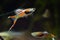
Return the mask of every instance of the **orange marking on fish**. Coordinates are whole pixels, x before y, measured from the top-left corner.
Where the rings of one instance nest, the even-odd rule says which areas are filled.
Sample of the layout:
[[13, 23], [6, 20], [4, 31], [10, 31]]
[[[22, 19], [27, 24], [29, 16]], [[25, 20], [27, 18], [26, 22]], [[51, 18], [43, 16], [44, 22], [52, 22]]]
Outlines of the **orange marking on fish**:
[[20, 16], [24, 16], [26, 14], [23, 12], [18, 15]]

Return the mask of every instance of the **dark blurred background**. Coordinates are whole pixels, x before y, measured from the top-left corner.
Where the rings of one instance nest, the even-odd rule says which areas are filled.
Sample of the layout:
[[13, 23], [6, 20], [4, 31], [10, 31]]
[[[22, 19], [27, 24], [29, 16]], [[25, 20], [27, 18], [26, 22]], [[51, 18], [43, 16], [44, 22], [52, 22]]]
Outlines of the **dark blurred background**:
[[[60, 0], [1, 0], [0, 3], [0, 31], [7, 31], [13, 23], [10, 19], [6, 18], [8, 17], [8, 15], [12, 15], [7, 12], [10, 12], [18, 8], [36, 8], [36, 11], [32, 14], [34, 15], [29, 16], [26, 18], [22, 18], [18, 19], [18, 20], [15, 26], [12, 30], [17, 31], [25, 30], [34, 31], [47, 31], [56, 35], [59, 37], [60, 35], [60, 29], [59, 31], [60, 27], [60, 20], [59, 22], [60, 18], [59, 19], [60, 15], [59, 17], [60, 9]], [[45, 12], [47, 9], [48, 11], [45, 13]], [[8, 13], [9, 14], [7, 14], [7, 13]], [[14, 14], [14, 13], [13, 12], [13, 14]], [[44, 16], [43, 17], [43, 15], [44, 15]]]

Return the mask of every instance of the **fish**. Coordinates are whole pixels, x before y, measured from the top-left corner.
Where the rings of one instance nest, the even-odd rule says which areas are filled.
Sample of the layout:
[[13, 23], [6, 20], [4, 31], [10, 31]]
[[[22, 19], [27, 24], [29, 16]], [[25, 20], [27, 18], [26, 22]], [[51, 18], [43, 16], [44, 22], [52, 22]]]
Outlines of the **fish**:
[[27, 17], [33, 13], [36, 9], [37, 8], [28, 8], [24, 9], [18, 9], [14, 10], [14, 11], [16, 15], [12, 16], [9, 16], [7, 17], [13, 19], [13, 24], [10, 28], [9, 31], [13, 28], [16, 22], [19, 18]]
[[48, 38], [48, 36], [50, 36], [52, 40], [55, 40], [55, 35], [51, 33], [49, 33], [46, 31], [42, 32], [32, 32], [31, 35], [36, 38], [46, 38], [44, 37]]

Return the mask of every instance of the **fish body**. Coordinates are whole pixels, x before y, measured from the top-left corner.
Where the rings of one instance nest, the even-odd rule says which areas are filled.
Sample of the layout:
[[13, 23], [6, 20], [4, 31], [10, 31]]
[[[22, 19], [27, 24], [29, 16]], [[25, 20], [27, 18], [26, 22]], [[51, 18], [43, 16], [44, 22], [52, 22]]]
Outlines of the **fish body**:
[[18, 19], [24, 17], [26, 17], [32, 14], [36, 9], [34, 8], [29, 8], [25, 9], [17, 9], [14, 11], [16, 15], [7, 17], [13, 19], [13, 25], [10, 27], [9, 31], [13, 28], [17, 20]]
[[36, 38], [49, 38], [49, 37], [53, 40], [55, 40], [55, 36], [56, 35], [52, 34], [49, 33], [45, 31], [43, 32], [32, 32], [31, 35]]
[[[18, 19], [19, 18], [28, 16], [32, 14], [36, 9], [34, 8], [28, 8], [26, 9], [17, 9], [14, 11], [16, 15], [7, 17], [9, 18], [13, 18], [11, 19], [16, 18]], [[28, 14], [27, 15], [27, 13], [28, 13]]]

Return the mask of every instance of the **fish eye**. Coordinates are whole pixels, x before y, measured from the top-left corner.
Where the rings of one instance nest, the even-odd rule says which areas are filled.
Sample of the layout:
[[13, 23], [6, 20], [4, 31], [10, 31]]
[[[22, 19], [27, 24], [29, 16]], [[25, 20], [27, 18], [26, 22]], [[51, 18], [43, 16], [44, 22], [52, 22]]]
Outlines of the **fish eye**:
[[3, 37], [0, 36], [0, 40], [4, 40]]

